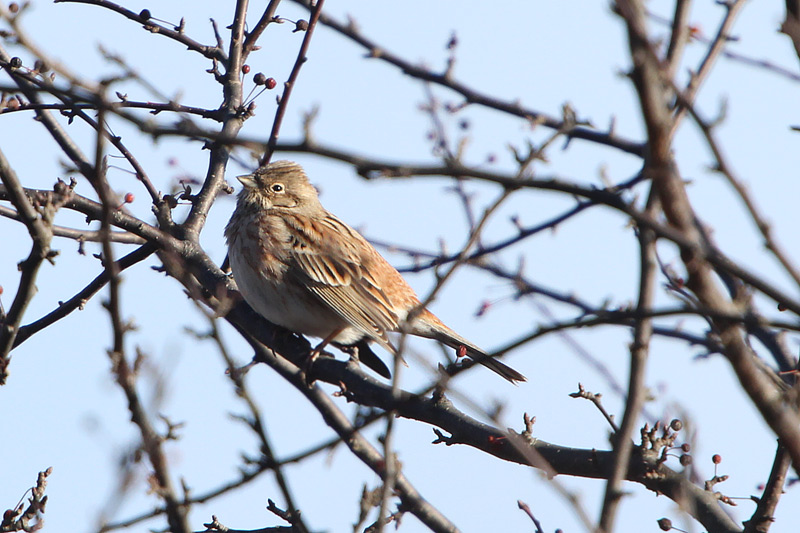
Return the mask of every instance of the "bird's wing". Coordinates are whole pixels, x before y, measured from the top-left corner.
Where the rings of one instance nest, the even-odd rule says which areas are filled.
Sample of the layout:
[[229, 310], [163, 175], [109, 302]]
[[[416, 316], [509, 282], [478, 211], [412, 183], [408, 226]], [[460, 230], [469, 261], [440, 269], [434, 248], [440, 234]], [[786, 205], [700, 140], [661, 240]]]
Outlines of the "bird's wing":
[[397, 329], [399, 320], [388, 297], [370, 270], [373, 253], [371, 246], [354, 230], [331, 215], [310, 222], [306, 219], [302, 226], [291, 225], [293, 239], [292, 258], [298, 268], [297, 274], [310, 291], [351, 325], [382, 344], [391, 346], [386, 333]]

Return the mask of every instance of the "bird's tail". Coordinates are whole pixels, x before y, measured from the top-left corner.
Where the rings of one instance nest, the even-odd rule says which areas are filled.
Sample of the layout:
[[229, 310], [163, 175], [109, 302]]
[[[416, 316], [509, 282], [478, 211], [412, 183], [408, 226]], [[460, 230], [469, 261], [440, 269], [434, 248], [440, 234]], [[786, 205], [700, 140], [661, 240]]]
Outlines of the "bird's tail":
[[435, 321], [428, 320], [426, 324], [421, 327], [420, 321], [416, 321], [413, 328], [415, 334], [436, 340], [454, 349], [458, 352], [463, 347], [466, 351], [466, 355], [472, 359], [488, 368], [507, 380], [512, 383], [528, 381], [526, 377], [512, 368], [494, 358], [479, 348], [462, 337], [439, 321], [434, 317]]

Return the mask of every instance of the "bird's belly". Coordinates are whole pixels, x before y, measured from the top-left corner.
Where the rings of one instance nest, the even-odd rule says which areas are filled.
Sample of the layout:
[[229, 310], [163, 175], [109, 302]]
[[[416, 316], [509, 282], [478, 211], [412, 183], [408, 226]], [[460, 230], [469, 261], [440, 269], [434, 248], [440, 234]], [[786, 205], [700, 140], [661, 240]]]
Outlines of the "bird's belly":
[[311, 292], [285, 279], [284, 273], [285, 265], [281, 264], [281, 268], [268, 273], [255, 269], [243, 255], [231, 249], [229, 254], [231, 269], [240, 292], [248, 304], [257, 312], [269, 321], [297, 333], [322, 338], [326, 338], [338, 329], [342, 331], [332, 340], [345, 345], [352, 344], [363, 338], [364, 334], [349, 326], [347, 322], [318, 299]]

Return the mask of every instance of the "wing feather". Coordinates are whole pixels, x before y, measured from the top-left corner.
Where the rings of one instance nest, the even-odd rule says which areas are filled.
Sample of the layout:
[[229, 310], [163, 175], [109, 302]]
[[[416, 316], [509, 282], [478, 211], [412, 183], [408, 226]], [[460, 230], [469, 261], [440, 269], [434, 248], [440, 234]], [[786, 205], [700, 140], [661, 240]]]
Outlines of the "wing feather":
[[[292, 259], [298, 268], [293, 270], [309, 290], [351, 325], [382, 344], [391, 346], [386, 332], [398, 329], [399, 319], [393, 308], [391, 301], [380, 285], [370, 273], [372, 254], [362, 252], [371, 251], [371, 247], [358, 233], [331, 215], [324, 218], [314, 220], [309, 224], [308, 219], [289, 226], [293, 234]], [[327, 235], [328, 239], [321, 239], [320, 235]]]

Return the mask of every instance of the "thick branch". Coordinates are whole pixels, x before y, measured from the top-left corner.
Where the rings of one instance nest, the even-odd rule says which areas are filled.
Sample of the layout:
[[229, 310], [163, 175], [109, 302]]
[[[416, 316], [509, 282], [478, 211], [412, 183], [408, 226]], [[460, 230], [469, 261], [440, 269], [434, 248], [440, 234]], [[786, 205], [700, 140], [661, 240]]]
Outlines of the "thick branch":
[[[649, 145], [648, 169], [663, 205], [665, 215], [673, 227], [683, 234], [688, 245], [681, 244], [681, 256], [689, 277], [686, 285], [706, 307], [724, 312], [734, 311], [736, 306], [719, 291], [708, 257], [696, 252], [703, 248], [703, 242], [695, 223], [697, 218], [691, 206], [684, 185], [672, 160], [670, 137], [671, 121], [661, 66], [647, 39], [643, 8], [640, 2], [619, 0], [617, 4], [628, 27], [629, 42], [634, 65], [632, 78], [638, 94], [648, 133]], [[756, 357], [744, 340], [739, 325], [727, 321], [715, 319], [714, 323], [728, 359], [742, 386], [760, 412], [763, 418], [781, 440], [791, 457], [795, 470], [800, 472], [800, 419], [795, 401], [785, 396], [755, 363]]]

